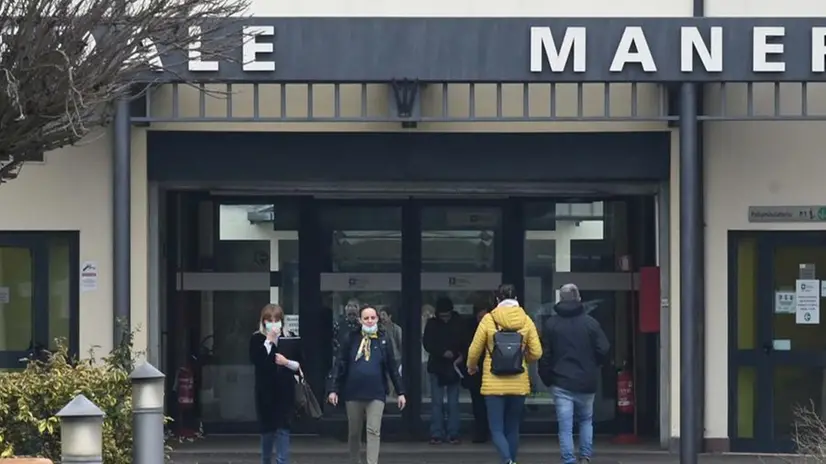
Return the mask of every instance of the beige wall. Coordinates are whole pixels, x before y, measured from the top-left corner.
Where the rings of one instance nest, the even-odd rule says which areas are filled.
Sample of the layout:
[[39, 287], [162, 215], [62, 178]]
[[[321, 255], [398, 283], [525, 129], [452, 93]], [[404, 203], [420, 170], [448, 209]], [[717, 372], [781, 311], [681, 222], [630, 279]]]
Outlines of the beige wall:
[[608, 0], [582, 0], [575, 2], [551, 2], [540, 0], [516, 0], [505, 2], [494, 0], [459, 0], [448, 2], [436, 0], [420, 0], [413, 2], [405, 0], [323, 0], [283, 2], [268, 0], [252, 0], [252, 11], [257, 16], [334, 16], [389, 17], [397, 16], [488, 17], [645, 17], [692, 16], [692, 0], [628, 0], [620, 3]]
[[[817, 225], [795, 224], [750, 224], [747, 220], [747, 208], [751, 205], [788, 205], [816, 203], [824, 196], [811, 189], [811, 185], [820, 185], [818, 173], [826, 168], [826, 160], [818, 150], [826, 124], [814, 122], [714, 122], [705, 124], [706, 246], [706, 335], [705, 438], [728, 438], [728, 289], [727, 234], [729, 230], [759, 229], [764, 230], [792, 230], [822, 228]], [[783, 2], [760, 0], [705, 0], [706, 15], [720, 17], [813, 17], [826, 15], [826, 3], [815, 0], [791, 0]], [[677, 167], [672, 169], [672, 235], [671, 278], [672, 282], [671, 385], [671, 434], [679, 436], [679, 257], [678, 230], [679, 222]], [[780, 89], [782, 113], [792, 115], [801, 113], [801, 93], [799, 84], [783, 84]], [[773, 84], [759, 84], [754, 87], [755, 114], [770, 115], [774, 112]], [[808, 109], [811, 114], [826, 114], [826, 87], [822, 84], [808, 84]], [[746, 114], [745, 89], [741, 86], [726, 93], [727, 114]], [[706, 100], [707, 114], [720, 114], [720, 94], [710, 88]], [[676, 144], [671, 150], [675, 156], [678, 152]], [[679, 158], [672, 156], [675, 167]]]
[[[80, 145], [47, 153], [45, 162], [25, 165], [18, 179], [0, 187], [0, 230], [54, 231], [65, 230], [80, 231], [80, 261], [96, 261], [99, 268], [98, 290], [80, 293], [80, 354], [84, 354], [93, 346], [100, 346], [99, 354], [107, 352], [112, 348], [112, 202], [111, 139], [106, 131], [90, 137]], [[132, 322], [145, 327], [147, 294], [146, 230], [147, 218], [145, 150], [145, 138], [140, 131], [135, 131], [133, 169], [132, 225], [133, 252], [132, 257]], [[146, 349], [145, 331], [138, 336], [137, 348]]]

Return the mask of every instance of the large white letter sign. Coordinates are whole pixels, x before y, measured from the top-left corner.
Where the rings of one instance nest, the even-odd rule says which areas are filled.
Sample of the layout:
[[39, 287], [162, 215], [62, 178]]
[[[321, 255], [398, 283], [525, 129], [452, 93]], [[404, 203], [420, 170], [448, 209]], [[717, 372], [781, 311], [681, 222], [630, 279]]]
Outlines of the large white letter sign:
[[262, 36], [272, 36], [276, 33], [273, 26], [247, 26], [243, 28], [243, 36], [246, 38], [242, 48], [243, 71], [275, 71], [275, 61], [257, 61], [257, 54], [262, 53], [273, 53], [275, 46], [271, 43], [261, 43], [257, 42], [257, 37]]
[[586, 27], [567, 27], [561, 45], [557, 49], [550, 27], [530, 27], [530, 71], [537, 73], [542, 71], [543, 63], [543, 57], [546, 57], [552, 72], [563, 72], [572, 53], [573, 53], [573, 72], [581, 73], [586, 71]]
[[[638, 26], [629, 26], [624, 29], [623, 34], [618, 45], [610, 67], [610, 72], [622, 72], [626, 63], [640, 63], [644, 72], [656, 72], [657, 68], [647, 42], [643, 29]], [[631, 52], [632, 46], [636, 48], [636, 52]]]
[[699, 58], [703, 66], [707, 72], [722, 72], [723, 68], [723, 29], [719, 26], [710, 27], [710, 46], [707, 46], [700, 33], [699, 28], [691, 26], [686, 26], [681, 28], [681, 72], [694, 72], [694, 59], [695, 53]]
[[784, 53], [784, 45], [781, 43], [768, 43], [768, 37], [783, 37], [785, 34], [785, 27], [753, 27], [753, 72], [785, 72], [785, 61], [771, 62], [768, 61], [768, 55], [773, 54], [779, 55]]
[[813, 27], [811, 33], [812, 56], [811, 59], [811, 71], [821, 73], [826, 71], [826, 27]]
[[189, 43], [188, 50], [188, 71], [219, 71], [219, 61], [202, 61], [201, 46], [202, 44], [200, 39], [201, 33], [201, 28], [198, 26], [191, 26], [189, 29], [190, 37], [196, 37], [197, 39]]

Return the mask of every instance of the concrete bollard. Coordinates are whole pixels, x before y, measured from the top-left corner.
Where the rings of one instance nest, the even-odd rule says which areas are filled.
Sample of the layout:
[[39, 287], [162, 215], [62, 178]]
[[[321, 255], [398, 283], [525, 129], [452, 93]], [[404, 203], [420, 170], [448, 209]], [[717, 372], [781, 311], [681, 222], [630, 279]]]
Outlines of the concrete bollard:
[[133, 433], [133, 464], [156, 464], [164, 462], [165, 449], [164, 430], [164, 374], [149, 363], [143, 363], [135, 368], [130, 377], [132, 381]]
[[97, 406], [81, 394], [70, 401], [57, 415], [61, 420], [62, 462], [67, 464], [71, 463], [80, 464], [103, 464], [102, 454], [103, 450], [102, 429], [105, 414]]

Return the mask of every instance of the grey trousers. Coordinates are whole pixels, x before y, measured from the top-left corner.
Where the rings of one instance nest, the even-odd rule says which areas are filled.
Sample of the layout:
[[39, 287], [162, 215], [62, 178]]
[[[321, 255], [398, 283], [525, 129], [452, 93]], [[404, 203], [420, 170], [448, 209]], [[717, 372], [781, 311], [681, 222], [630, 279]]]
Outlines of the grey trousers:
[[385, 401], [372, 400], [374, 401], [346, 401], [346, 411], [348, 419], [348, 439], [350, 464], [361, 464], [360, 456], [362, 432], [366, 427], [366, 458], [367, 464], [378, 464], [381, 425]]

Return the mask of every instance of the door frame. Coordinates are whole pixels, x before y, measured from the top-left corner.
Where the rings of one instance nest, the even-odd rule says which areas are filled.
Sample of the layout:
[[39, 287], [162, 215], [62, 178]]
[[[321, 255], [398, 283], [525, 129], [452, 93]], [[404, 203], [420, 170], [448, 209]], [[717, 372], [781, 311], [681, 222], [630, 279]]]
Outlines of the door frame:
[[[774, 339], [773, 319], [774, 313], [774, 250], [780, 246], [826, 246], [826, 232], [820, 231], [729, 231], [728, 281], [729, 344], [729, 437], [732, 451], [795, 453], [794, 445], [789, 438], [774, 436], [774, 414], [754, 414], [753, 421], [754, 438], [738, 438], [737, 433], [738, 404], [737, 400], [739, 367], [753, 367], [756, 373], [755, 398], [755, 411], [773, 411], [773, 376], [775, 367], [784, 365], [826, 368], [826, 355], [818, 357], [807, 351], [776, 351], [768, 347]], [[749, 238], [756, 239], [756, 293], [755, 324], [756, 328], [755, 347], [745, 350], [738, 350], [738, 246], [741, 240]]]
[[[510, 198], [487, 198], [471, 199], [437, 198], [358, 199], [352, 198], [343, 199], [313, 198], [310, 208], [314, 211], [315, 221], [320, 220], [322, 209], [332, 207], [401, 207], [402, 221], [401, 225], [402, 253], [401, 319], [397, 321], [402, 326], [403, 340], [403, 368], [408, 401], [400, 419], [385, 418], [383, 429], [386, 435], [396, 437], [408, 436], [412, 439], [423, 439], [428, 436], [429, 416], [423, 405], [421, 384], [424, 374], [421, 359], [421, 335], [422, 331], [420, 309], [422, 304], [421, 287], [421, 259], [422, 210], [428, 207], [469, 207], [498, 209], [500, 213], [500, 221], [495, 240], [497, 244], [497, 261], [503, 282], [512, 281], [520, 290], [523, 285], [522, 278], [523, 242], [521, 234], [514, 234], [508, 230], [525, 231], [522, 222], [513, 214], [514, 204], [518, 207], [521, 203]], [[315, 269], [309, 270], [306, 261], [300, 272], [312, 273], [315, 279], [312, 296], [308, 295], [309, 301], [322, 301], [318, 277], [325, 267], [326, 263], [312, 262]], [[347, 427], [341, 417], [331, 417], [321, 421], [325, 428], [341, 435]], [[314, 234], [311, 242], [300, 237], [299, 246], [313, 246], [325, 238]], [[321, 228], [315, 223], [315, 234], [322, 233]], [[508, 249], [513, 258], [509, 261], [504, 249]], [[512, 236], [519, 236], [518, 244], [513, 243]], [[299, 279], [300, 283], [314, 278], [303, 279], [303, 275]], [[328, 254], [315, 252], [316, 257]], [[518, 269], [518, 276], [513, 271]]]
[[69, 336], [67, 341], [69, 358], [75, 358], [79, 353], [79, 233], [75, 231], [0, 231], [0, 247], [24, 248], [30, 250], [32, 261], [32, 334], [33, 339], [27, 350], [0, 350], [0, 368], [25, 368], [25, 359], [33, 354], [35, 344], [48, 348], [50, 340], [49, 327], [49, 269], [50, 259], [49, 248], [50, 240], [57, 238], [65, 238], [69, 246]]

